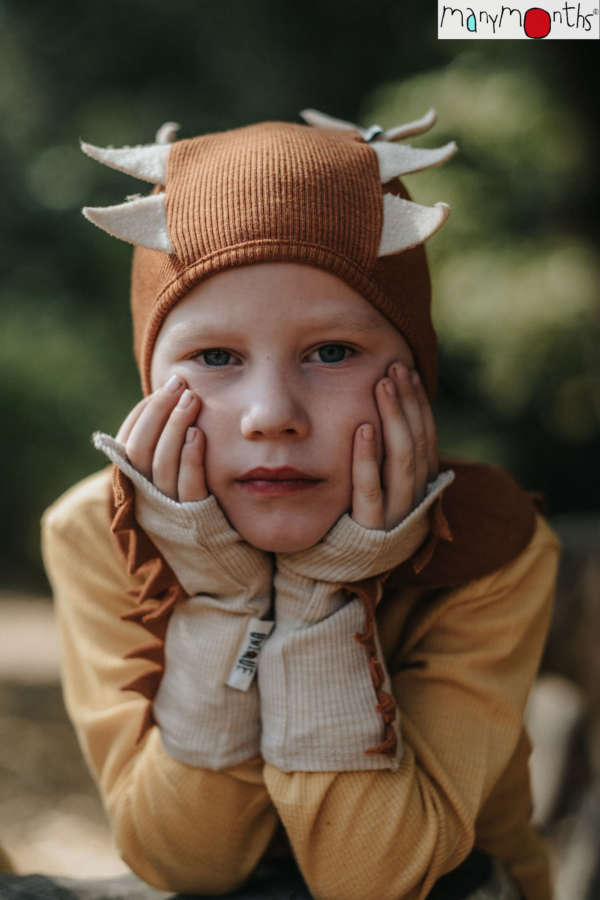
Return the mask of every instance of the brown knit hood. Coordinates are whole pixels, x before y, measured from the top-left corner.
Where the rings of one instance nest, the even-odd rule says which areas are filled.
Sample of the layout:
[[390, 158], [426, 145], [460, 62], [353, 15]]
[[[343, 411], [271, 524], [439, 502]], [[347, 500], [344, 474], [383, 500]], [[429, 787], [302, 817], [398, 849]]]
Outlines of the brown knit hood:
[[410, 345], [431, 403], [435, 398], [437, 379], [437, 345], [430, 315], [430, 282], [423, 243], [445, 223], [450, 209], [444, 202], [428, 208], [412, 202], [398, 176], [444, 163], [457, 151], [455, 142], [436, 149], [414, 148], [398, 141], [430, 129], [436, 118], [432, 109], [421, 119], [384, 132], [376, 126], [368, 131], [308, 109], [302, 113], [313, 125], [278, 122], [265, 122], [179, 141], [121, 148], [99, 148], [82, 142], [82, 149], [96, 160], [156, 184], [150, 196], [132, 195], [126, 203], [106, 208], [83, 208], [84, 216], [113, 235], [134, 244], [131, 285], [134, 349], [145, 395], [150, 392], [150, 368], [153, 349], [161, 324], [172, 307], [202, 279], [230, 267], [281, 260], [304, 263], [325, 269], [347, 282], [396, 326]]

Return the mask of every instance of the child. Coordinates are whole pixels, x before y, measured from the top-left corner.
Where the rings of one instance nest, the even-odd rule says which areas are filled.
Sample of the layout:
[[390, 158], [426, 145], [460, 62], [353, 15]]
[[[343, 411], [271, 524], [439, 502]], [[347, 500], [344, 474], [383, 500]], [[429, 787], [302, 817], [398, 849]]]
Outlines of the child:
[[435, 112], [384, 133], [304, 110], [305, 124], [267, 122], [176, 142], [174, 122], [160, 128], [154, 145], [104, 149], [81, 144], [94, 159], [153, 183], [152, 193], [106, 209], [83, 209], [87, 219], [134, 246], [131, 293], [135, 348], [144, 394], [113, 437], [96, 431], [93, 441], [112, 463], [65, 492], [42, 516], [43, 552], [62, 633], [64, 697], [90, 770], [98, 785], [120, 853], [141, 879], [166, 890], [218, 895], [241, 887], [262, 859], [293, 855], [313, 896], [319, 900], [485, 897], [548, 900], [550, 893], [546, 853], [529, 823], [531, 805], [523, 708], [541, 657], [551, 611], [561, 544], [533, 500], [499, 467], [438, 456], [433, 413], [437, 376], [436, 339], [430, 316], [430, 284], [423, 243], [448, 217], [446, 204], [428, 208], [413, 203], [398, 176], [442, 163], [457, 150], [454, 142], [433, 151], [397, 143], [434, 125]]

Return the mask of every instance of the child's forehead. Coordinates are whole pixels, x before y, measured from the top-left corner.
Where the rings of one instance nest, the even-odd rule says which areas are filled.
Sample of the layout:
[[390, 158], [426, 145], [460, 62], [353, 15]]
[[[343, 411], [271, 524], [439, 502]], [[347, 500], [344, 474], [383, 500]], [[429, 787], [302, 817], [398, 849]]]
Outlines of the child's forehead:
[[307, 327], [341, 324], [369, 332], [396, 327], [356, 290], [343, 280], [329, 271], [311, 265], [280, 261], [271, 263], [265, 262], [228, 269], [199, 282], [170, 310], [163, 325], [168, 324], [172, 329], [194, 324], [201, 327], [252, 325], [260, 317], [260, 321], [288, 320], [289, 324]]
[[397, 327], [358, 292], [344, 281], [326, 270], [300, 263], [275, 262], [261, 263], [226, 270], [200, 282], [171, 309], [163, 322], [155, 348], [161, 354], [170, 345], [184, 350], [198, 341], [259, 341], [264, 337], [275, 342], [292, 343], [297, 339], [306, 340], [325, 338], [364, 342], [374, 351], [395, 349], [409, 364], [413, 364], [413, 354], [407, 341]]

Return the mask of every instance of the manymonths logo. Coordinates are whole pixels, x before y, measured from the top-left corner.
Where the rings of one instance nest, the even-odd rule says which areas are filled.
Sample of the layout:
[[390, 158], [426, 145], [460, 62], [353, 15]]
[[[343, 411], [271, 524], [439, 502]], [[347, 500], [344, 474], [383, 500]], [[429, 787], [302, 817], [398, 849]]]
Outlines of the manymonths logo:
[[599, 18], [598, 1], [570, 3], [566, 0], [551, 3], [545, 2], [543, 7], [533, 6], [529, 3], [516, 1], [506, 5], [487, 3], [483, 5], [469, 5], [459, 2], [445, 2], [438, 0], [438, 39], [599, 39]]

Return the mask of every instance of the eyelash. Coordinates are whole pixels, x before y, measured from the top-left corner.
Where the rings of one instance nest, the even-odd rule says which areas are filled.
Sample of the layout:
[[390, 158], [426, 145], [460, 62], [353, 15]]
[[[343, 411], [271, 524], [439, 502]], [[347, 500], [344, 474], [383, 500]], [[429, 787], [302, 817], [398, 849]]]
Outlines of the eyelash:
[[[332, 363], [323, 363], [326, 365], [336, 365], [355, 355], [357, 351], [353, 348], [343, 343], [327, 343], [315, 348], [311, 353], [315, 353], [328, 347], [341, 347], [345, 350], [349, 351], [350, 356]], [[197, 352], [190, 358], [195, 359], [200, 359], [206, 354], [218, 351], [226, 353], [231, 356], [234, 356], [230, 352], [219, 347], [216, 347]], [[206, 368], [224, 368], [227, 366], [212, 366], [208, 364], [204, 364]]]

